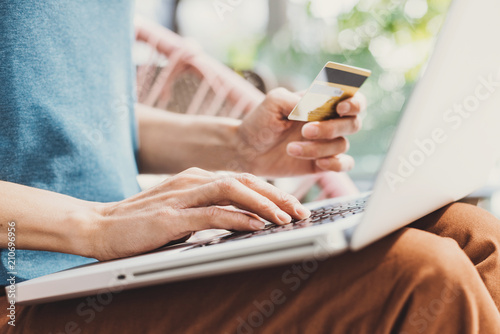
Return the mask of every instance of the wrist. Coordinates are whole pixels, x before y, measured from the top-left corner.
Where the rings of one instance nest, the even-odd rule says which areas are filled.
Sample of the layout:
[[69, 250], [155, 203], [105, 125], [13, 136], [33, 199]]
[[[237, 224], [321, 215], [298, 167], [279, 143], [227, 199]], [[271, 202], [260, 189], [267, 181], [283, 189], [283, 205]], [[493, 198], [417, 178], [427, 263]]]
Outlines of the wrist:
[[[184, 166], [183, 170], [193, 166], [212, 171], [231, 171], [240, 172], [245, 171], [247, 167], [246, 162], [243, 158], [245, 147], [239, 135], [239, 131], [241, 124], [240, 120], [222, 117], [198, 116], [195, 121], [191, 123], [186, 131], [191, 131], [192, 135], [187, 141], [193, 141], [191, 149], [185, 152], [185, 160], [188, 161], [196, 155], [196, 161], [192, 161], [189, 165]], [[182, 155], [177, 155], [182, 158]]]
[[99, 230], [101, 216], [99, 208], [101, 204], [86, 202], [82, 206], [69, 210], [67, 216], [68, 224], [64, 224], [69, 227], [65, 234], [68, 247], [66, 252], [77, 255], [90, 258], [96, 258], [97, 254], [96, 235], [98, 234]]
[[242, 129], [242, 124], [241, 122], [231, 128], [230, 144], [230, 148], [232, 160], [228, 161], [225, 169], [229, 171], [237, 172], [242, 173], [252, 173], [252, 162], [256, 157], [256, 153], [255, 149], [248, 144], [244, 137]]
[[265, 146], [260, 143], [261, 140], [265, 140], [265, 135], [259, 136], [262, 138], [258, 138], [255, 136], [249, 135], [248, 125], [241, 123], [236, 130], [235, 140], [235, 144], [237, 156], [238, 168], [236, 171], [241, 172], [248, 173], [256, 175], [258, 164], [258, 158], [261, 153], [262, 155], [262, 150]]

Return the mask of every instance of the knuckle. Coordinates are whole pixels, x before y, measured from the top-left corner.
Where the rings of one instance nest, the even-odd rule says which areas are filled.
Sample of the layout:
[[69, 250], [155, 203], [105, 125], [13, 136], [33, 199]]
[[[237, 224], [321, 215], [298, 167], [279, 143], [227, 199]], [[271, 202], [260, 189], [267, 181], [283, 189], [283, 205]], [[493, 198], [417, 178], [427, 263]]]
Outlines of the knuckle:
[[224, 178], [220, 179], [216, 182], [216, 183], [221, 194], [226, 195], [232, 192], [236, 187], [236, 183], [237, 181], [235, 179], [227, 177]]
[[294, 197], [287, 193], [283, 192], [281, 192], [281, 194], [279, 196], [280, 202], [284, 204], [285, 206], [289, 207], [293, 207], [297, 204], [298, 200]]
[[183, 174], [179, 174], [173, 177], [170, 181], [170, 187], [182, 187], [196, 180], [196, 178], [193, 174], [187, 173]]
[[319, 149], [317, 145], [313, 144], [314, 145], [304, 145], [303, 147], [305, 156], [312, 157], [317, 157], [319, 154]]
[[248, 215], [242, 214], [236, 214], [231, 221], [231, 222], [228, 228], [233, 229], [240, 229], [247, 226], [250, 223], [251, 219]]
[[274, 211], [276, 205], [269, 200], [264, 200], [260, 202], [259, 203], [257, 208], [259, 211], [260, 212], [270, 212]]
[[206, 217], [210, 220], [214, 220], [218, 218], [220, 214], [220, 212], [218, 208], [213, 206], [206, 208], [205, 213]]
[[238, 176], [238, 180], [240, 180], [243, 184], [250, 185], [256, 184], [258, 181], [257, 177], [251, 174], [247, 173], [243, 173]]
[[192, 167], [186, 170], [186, 172], [190, 174], [202, 175], [209, 174], [211, 173], [209, 172], [197, 167]]

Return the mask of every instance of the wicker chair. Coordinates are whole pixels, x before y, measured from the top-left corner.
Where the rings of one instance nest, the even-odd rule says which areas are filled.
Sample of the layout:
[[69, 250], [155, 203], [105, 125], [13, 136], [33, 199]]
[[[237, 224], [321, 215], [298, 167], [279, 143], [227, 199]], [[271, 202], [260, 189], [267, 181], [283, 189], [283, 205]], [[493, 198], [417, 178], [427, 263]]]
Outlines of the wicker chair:
[[[263, 100], [265, 95], [250, 82], [224, 65], [205, 54], [195, 46], [180, 36], [157, 24], [140, 19], [136, 19], [136, 41], [142, 48], [146, 48], [146, 62], [138, 64], [137, 73], [137, 90], [138, 102], [150, 106], [179, 113], [208, 115], [241, 118], [256, 107]], [[350, 194], [357, 192], [356, 188], [350, 179], [344, 174], [330, 172], [303, 177], [292, 182], [296, 186], [290, 192], [300, 199], [304, 199], [315, 185], [317, 190], [313, 197], [309, 196], [309, 200], [327, 198]], [[256, 84], [262, 84], [257, 80]]]

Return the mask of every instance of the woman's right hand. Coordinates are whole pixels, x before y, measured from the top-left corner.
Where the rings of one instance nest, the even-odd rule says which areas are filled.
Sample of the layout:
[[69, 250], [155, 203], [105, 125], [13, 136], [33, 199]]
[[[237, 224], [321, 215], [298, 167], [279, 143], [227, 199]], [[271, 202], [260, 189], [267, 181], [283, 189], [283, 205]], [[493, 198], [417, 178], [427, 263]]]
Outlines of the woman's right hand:
[[[290, 222], [292, 218], [297, 219], [307, 218], [310, 213], [297, 199], [250, 174], [214, 174], [194, 167], [168, 179], [156, 187], [151, 188], [123, 201], [96, 205], [93, 209], [97, 212], [88, 231], [89, 249], [87, 256], [102, 260], [107, 260], [135, 255], [156, 249], [170, 242], [186, 237], [197, 231], [208, 229], [225, 229], [243, 231], [254, 231], [264, 228], [264, 223], [260, 218], [282, 225]], [[231, 210], [220, 206], [233, 206], [242, 210]]]

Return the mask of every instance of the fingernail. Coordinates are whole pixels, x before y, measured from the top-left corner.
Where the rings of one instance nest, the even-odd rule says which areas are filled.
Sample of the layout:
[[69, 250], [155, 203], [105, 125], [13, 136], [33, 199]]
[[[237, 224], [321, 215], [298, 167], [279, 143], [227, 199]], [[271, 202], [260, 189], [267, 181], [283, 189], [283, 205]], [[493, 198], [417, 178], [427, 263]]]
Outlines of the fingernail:
[[324, 159], [320, 160], [316, 160], [316, 164], [319, 168], [327, 170], [330, 166], [330, 161], [327, 159]]
[[346, 172], [350, 171], [354, 167], [353, 160], [347, 157], [348, 156], [344, 156], [339, 159], [341, 166], [342, 171]]
[[303, 219], [310, 217], [311, 213], [308, 209], [301, 205], [295, 208], [297, 215]]
[[289, 144], [287, 148], [287, 150], [290, 155], [297, 156], [301, 156], [303, 153], [303, 149], [301, 145], [297, 144]]
[[277, 212], [277, 216], [280, 222], [284, 224], [287, 224], [291, 222], [292, 217], [283, 211], [279, 210]]
[[265, 228], [265, 223], [261, 221], [257, 220], [252, 220], [250, 224], [252, 228], [257, 230], [261, 230]]
[[343, 115], [349, 113], [351, 109], [351, 108], [350, 104], [346, 102], [341, 102], [337, 107], [337, 112], [339, 115]]
[[320, 130], [318, 125], [316, 124], [308, 124], [304, 126], [303, 130], [303, 134], [305, 137], [312, 138], [317, 138], [319, 135]]

